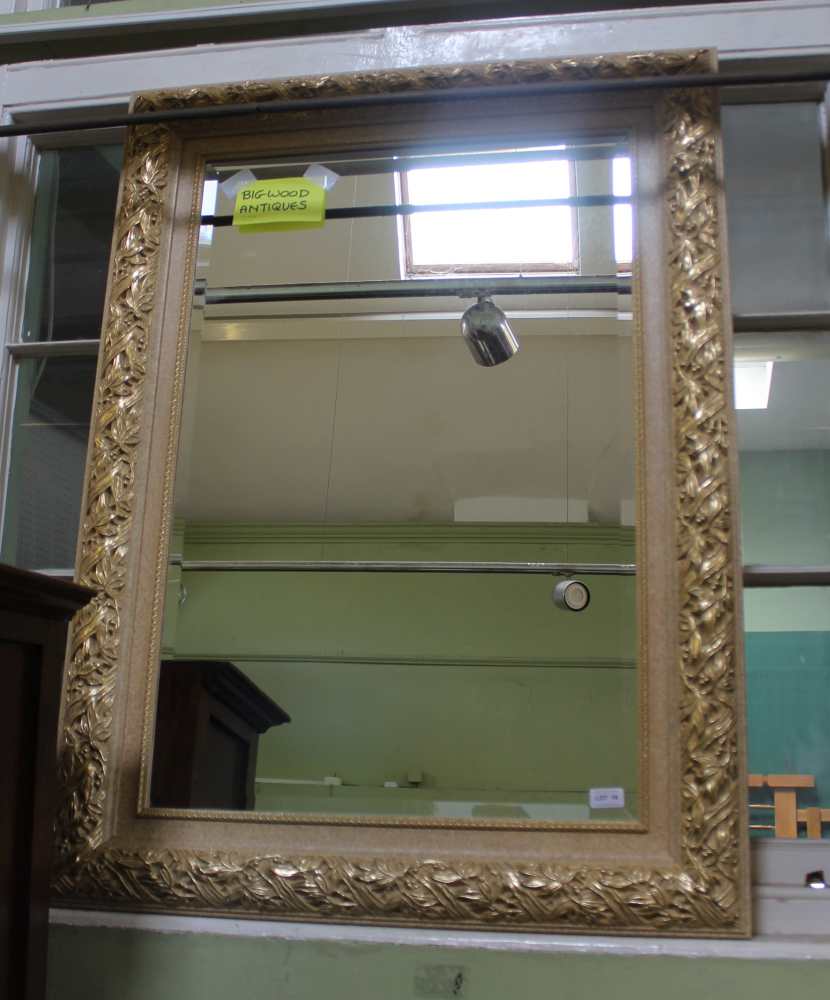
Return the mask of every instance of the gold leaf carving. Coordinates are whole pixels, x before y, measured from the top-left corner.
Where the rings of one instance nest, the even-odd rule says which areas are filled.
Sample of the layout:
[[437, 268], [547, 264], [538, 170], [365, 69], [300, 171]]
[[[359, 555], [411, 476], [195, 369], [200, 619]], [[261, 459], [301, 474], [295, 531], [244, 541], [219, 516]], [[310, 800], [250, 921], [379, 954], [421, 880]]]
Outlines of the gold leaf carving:
[[671, 229], [670, 269], [674, 383], [673, 394], [677, 458], [678, 558], [682, 604], [680, 626], [681, 649], [684, 825], [683, 840], [688, 864], [724, 912], [734, 914], [739, 903], [735, 889], [736, 872], [740, 862], [740, 810], [734, 651], [734, 581], [731, 574], [730, 519], [727, 458], [729, 443], [723, 327], [723, 295], [719, 254], [718, 183], [714, 126], [714, 93], [708, 90], [672, 92], [666, 103], [666, 133], [669, 157], [668, 215]]
[[136, 98], [134, 111], [151, 111], [215, 105], [238, 105], [269, 101], [348, 97], [361, 94], [411, 93], [421, 91], [454, 91], [472, 87], [559, 82], [572, 83], [601, 79], [620, 79], [704, 72], [710, 70], [709, 55], [704, 49], [686, 52], [642, 53], [514, 62], [425, 67], [412, 70], [390, 70], [260, 82], [247, 81], [234, 84], [145, 93]]
[[104, 848], [62, 874], [54, 887], [58, 895], [114, 906], [172, 907], [193, 912], [217, 911], [255, 916], [451, 924], [490, 924], [520, 929], [575, 930], [588, 927], [598, 930], [643, 930], [679, 932], [706, 929], [724, 918], [721, 905], [707, 893], [705, 883], [695, 884], [683, 875], [634, 870], [625, 875], [600, 869], [534, 865], [519, 866], [472, 864], [457, 866], [433, 859], [387, 862], [326, 857], [290, 858], [271, 856], [241, 859], [226, 854], [176, 851], [133, 852]]
[[[606, 869], [548, 864], [236, 855], [192, 850], [135, 850], [103, 842], [113, 706], [119, 669], [120, 610], [131, 540], [134, 473], [150, 315], [155, 296], [161, 214], [167, 178], [168, 130], [138, 127], [132, 131], [126, 161], [95, 414], [93, 450], [83, 525], [80, 580], [99, 589], [98, 599], [75, 622], [66, 692], [61, 769], [65, 795], [58, 826], [62, 861], [53, 888], [60, 899], [77, 904], [171, 909], [305, 919], [485, 926], [572, 931], [586, 929], [684, 934], [741, 933], [744, 916], [739, 891], [741, 826], [734, 654], [734, 581], [731, 576], [725, 384], [714, 101], [711, 91], [670, 91], [663, 103], [667, 164], [666, 211], [670, 229], [668, 267], [674, 360], [673, 393], [676, 452], [677, 554], [681, 602], [679, 623], [683, 794], [682, 863], [676, 870]], [[608, 79], [705, 71], [710, 66], [703, 52], [570, 59], [358, 74], [155, 93], [137, 98], [136, 111], [368, 93], [444, 90], [498, 84]]]
[[125, 585], [132, 523], [136, 450], [138, 446], [149, 326], [155, 291], [163, 200], [167, 178], [168, 129], [161, 127], [143, 127], [132, 130], [125, 156], [117, 233], [103, 333], [93, 417], [93, 442], [84, 506], [78, 579], [98, 591], [95, 599], [74, 619], [70, 641], [70, 656], [65, 685], [60, 775], [64, 796], [58, 819], [58, 850], [66, 860], [101, 844], [107, 781], [108, 748], [111, 737], [112, 715], [119, 664], [120, 600]]

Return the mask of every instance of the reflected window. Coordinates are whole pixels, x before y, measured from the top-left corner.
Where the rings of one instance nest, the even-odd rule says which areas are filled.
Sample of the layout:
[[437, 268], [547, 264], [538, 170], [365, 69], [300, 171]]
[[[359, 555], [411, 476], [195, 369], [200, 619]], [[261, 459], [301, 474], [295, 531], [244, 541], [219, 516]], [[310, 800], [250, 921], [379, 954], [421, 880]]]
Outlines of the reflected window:
[[[623, 273], [630, 271], [633, 257], [633, 210], [630, 201], [612, 203], [610, 228], [604, 233], [586, 216], [604, 203], [577, 202], [577, 196], [632, 198], [631, 157], [613, 155], [615, 146], [609, 144], [601, 150], [570, 150], [564, 146], [552, 148], [547, 160], [544, 151], [517, 151], [496, 153], [497, 162], [454, 164], [413, 168], [399, 173], [400, 203], [415, 206], [447, 206], [445, 210], [417, 211], [403, 217], [401, 226], [405, 275], [544, 273], [594, 271], [602, 255], [606, 235], [612, 237], [604, 255]], [[467, 204], [481, 206], [495, 202], [511, 202], [531, 201], [531, 206], [462, 208]], [[566, 204], [544, 204], [563, 200]]]
[[[459, 210], [417, 213], [406, 219], [408, 269], [411, 274], [442, 272], [505, 272], [525, 270], [575, 270], [577, 266], [573, 208], [566, 206]], [[574, 189], [572, 164], [564, 158], [539, 161], [431, 167], [408, 170], [400, 177], [404, 203], [420, 206], [570, 198]]]
[[[726, 106], [723, 110], [725, 178], [728, 212], [732, 306], [735, 312], [735, 387], [739, 457], [743, 562], [753, 566], [753, 585], [744, 591], [745, 652], [747, 677], [749, 764], [752, 784], [750, 820], [754, 836], [777, 836], [830, 837], [830, 591], [819, 568], [830, 566], [830, 358], [826, 317], [830, 302], [830, 243], [827, 238], [821, 105], [807, 102]], [[789, 818], [772, 809], [776, 788], [790, 796]], [[791, 586], [763, 586], [765, 571], [775, 583], [789, 579]], [[821, 806], [829, 818], [816, 817]]]
[[[542, 151], [533, 159], [522, 161], [520, 152], [494, 154], [498, 157], [514, 156], [514, 161], [418, 167], [399, 173], [399, 201], [406, 206], [447, 206], [446, 210], [414, 212], [401, 220], [405, 277], [448, 274], [515, 274], [533, 272], [595, 273], [603, 254], [598, 252], [597, 204], [589, 206], [583, 202], [546, 206], [545, 201], [568, 200], [587, 195], [629, 200], [605, 205], [611, 213], [608, 230], [613, 245], [606, 247], [605, 257], [622, 273], [630, 271], [634, 253], [631, 163], [630, 156], [613, 156], [614, 147], [610, 145], [594, 160], [569, 159], [563, 145], [551, 151], [555, 158], [545, 159]], [[457, 209], [458, 204], [531, 201], [531, 207]]]
[[[822, 333], [787, 343], [788, 335], [781, 335], [772, 353], [777, 360], [738, 361], [736, 387], [741, 479], [743, 558], [746, 565], [801, 568], [830, 565], [830, 405], [826, 391], [830, 367]], [[800, 812], [813, 807], [830, 808], [830, 770], [828, 760], [830, 693], [830, 588], [818, 585], [747, 589], [744, 596], [745, 642], [748, 701], [749, 770], [752, 775], [794, 776], [803, 784], [794, 791]], [[761, 785], [752, 794], [751, 820], [755, 836], [772, 835], [775, 817], [770, 810], [774, 790]], [[803, 822], [790, 829], [788, 836], [807, 833]], [[742, 389], [740, 378], [741, 369], [751, 375]], [[736, 338], [740, 358], [742, 337]]]
[[[614, 204], [613, 209], [614, 257], [618, 270], [625, 272], [630, 271], [633, 259], [633, 208], [630, 204]], [[631, 157], [614, 157], [612, 164], [612, 192], [614, 196], [630, 198], [632, 193]]]

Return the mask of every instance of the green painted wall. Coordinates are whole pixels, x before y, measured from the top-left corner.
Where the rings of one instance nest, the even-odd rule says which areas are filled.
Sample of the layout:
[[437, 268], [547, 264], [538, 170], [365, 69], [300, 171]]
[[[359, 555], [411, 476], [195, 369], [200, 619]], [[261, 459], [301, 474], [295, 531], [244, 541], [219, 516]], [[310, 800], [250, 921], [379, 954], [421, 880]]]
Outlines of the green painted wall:
[[[164, 632], [167, 653], [183, 658], [229, 658], [292, 717], [291, 723], [273, 728], [260, 738], [256, 805], [259, 810], [526, 816], [565, 819], [589, 818], [587, 789], [612, 786], [626, 788], [628, 810], [603, 811], [603, 818], [627, 818], [636, 804], [637, 700], [635, 584], [633, 578], [592, 577], [592, 602], [583, 614], [564, 613], [551, 604], [552, 578], [539, 576], [473, 575], [181, 572], [187, 600], [178, 603], [178, 566], [171, 567]], [[332, 559], [633, 561], [633, 529], [587, 525], [177, 525], [170, 548], [187, 559]], [[385, 788], [389, 780], [405, 786], [413, 773], [418, 787]], [[344, 785], [319, 785], [325, 776], [338, 776]]]
[[69, 7], [0, 16], [0, 23], [8, 23], [12, 24], [45, 21], [64, 20], [69, 21], [109, 15], [161, 12], [182, 11], [219, 6], [249, 6], [258, 0], [110, 0], [112, 2], [74, 5]]
[[816, 789], [799, 792], [799, 806], [830, 805], [830, 754], [828, 748], [830, 697], [830, 631], [812, 631], [753, 632], [746, 635], [746, 656], [748, 668], [749, 768], [753, 773], [808, 773], [816, 776]]
[[[785, 588], [749, 591], [745, 593], [748, 743], [750, 773], [800, 773], [816, 775], [816, 790], [799, 793], [799, 806], [830, 805], [830, 762], [827, 719], [830, 708], [830, 588]], [[821, 450], [745, 452], [740, 457], [743, 559], [745, 563], [810, 564], [830, 563], [830, 452]], [[755, 793], [752, 800], [759, 801], [763, 793]]]
[[776, 1000], [788, 995], [804, 1000], [825, 1000], [830, 963], [715, 959], [520, 954], [472, 949], [417, 948], [406, 946], [236, 939], [200, 934], [166, 934], [108, 929], [91, 930], [56, 926], [51, 931], [48, 1000], [302, 1000], [322, 1000], [331, 996], [348, 1000], [408, 1000], [417, 996], [414, 982], [421, 966], [459, 966], [464, 972], [463, 1000], [543, 1000], [591, 1000], [598, 997], [613, 997], [617, 1000], [650, 1000], [670, 996], [674, 1000], [701, 1000], [705, 998]]
[[[830, 564], [830, 451], [822, 450], [743, 452], [740, 456], [742, 543], [744, 563], [793, 564]], [[830, 622], [830, 588], [791, 588], [747, 591], [744, 601], [746, 631], [826, 630]]]
[[615, 666], [588, 668], [386, 663], [246, 664], [246, 672], [265, 690], [274, 691], [292, 718], [291, 724], [273, 728], [260, 741], [258, 775], [298, 779], [336, 774], [349, 783], [381, 787], [386, 779], [405, 782], [408, 772], [423, 772], [423, 786], [440, 798], [451, 798], [450, 789], [499, 789], [521, 799], [524, 792], [575, 791], [593, 786], [633, 786], [636, 755], [636, 671]]

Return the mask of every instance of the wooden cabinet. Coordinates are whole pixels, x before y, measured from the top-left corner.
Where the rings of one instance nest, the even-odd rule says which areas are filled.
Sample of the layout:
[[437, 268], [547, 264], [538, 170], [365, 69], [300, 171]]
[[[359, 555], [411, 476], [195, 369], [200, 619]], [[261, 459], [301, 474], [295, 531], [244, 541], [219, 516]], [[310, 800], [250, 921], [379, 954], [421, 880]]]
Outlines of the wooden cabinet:
[[46, 576], [0, 565], [0, 683], [2, 687], [2, 720], [0, 724], [0, 950], [0, 996], [22, 1000], [41, 1000], [45, 986], [50, 870], [53, 846], [53, 826], [56, 807], [56, 760], [57, 732], [68, 620], [91, 599], [94, 591]]
[[174, 808], [253, 809], [258, 736], [270, 728], [290, 721], [289, 715], [230, 661], [192, 660], [163, 660], [160, 673], [151, 790], [151, 805]]

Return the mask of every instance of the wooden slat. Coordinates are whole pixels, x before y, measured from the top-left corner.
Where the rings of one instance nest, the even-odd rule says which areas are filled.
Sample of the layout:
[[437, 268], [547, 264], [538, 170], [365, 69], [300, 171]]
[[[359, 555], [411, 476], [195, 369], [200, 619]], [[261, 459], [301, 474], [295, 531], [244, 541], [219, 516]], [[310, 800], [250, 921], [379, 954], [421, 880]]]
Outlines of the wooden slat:
[[766, 784], [771, 788], [815, 788], [815, 776], [811, 775], [787, 774], [771, 774], [765, 776]]
[[821, 809], [815, 807], [804, 809], [805, 816], [807, 837], [810, 839], [821, 839], [822, 835]]
[[794, 838], [798, 837], [796, 798], [796, 792], [789, 788], [777, 788], [774, 793], [775, 815], [775, 836], [783, 838]]

